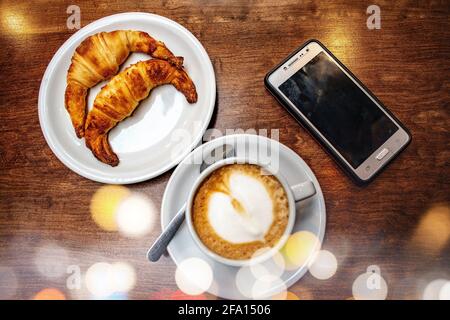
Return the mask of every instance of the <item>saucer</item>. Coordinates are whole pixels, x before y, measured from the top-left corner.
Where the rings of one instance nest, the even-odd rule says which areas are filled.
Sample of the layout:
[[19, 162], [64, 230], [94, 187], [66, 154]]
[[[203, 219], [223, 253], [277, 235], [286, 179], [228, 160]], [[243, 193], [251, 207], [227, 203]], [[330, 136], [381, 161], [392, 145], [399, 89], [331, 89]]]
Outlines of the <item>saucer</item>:
[[[193, 151], [181, 162], [173, 173], [166, 187], [161, 206], [161, 223], [163, 230], [187, 200], [190, 190], [200, 173], [201, 158], [205, 155], [210, 154], [213, 149], [225, 144], [230, 144], [234, 147], [237, 157], [258, 158], [264, 157], [269, 163], [278, 160], [280, 173], [285, 177], [290, 185], [297, 184], [309, 180], [313, 182], [317, 193], [312, 197], [296, 204], [297, 217], [292, 232], [308, 231], [314, 235], [321, 245], [325, 233], [326, 213], [324, 198], [319, 184], [313, 172], [303, 160], [293, 151], [277, 141], [261, 136], [245, 134], [238, 134], [221, 137], [199, 146]], [[210, 265], [213, 272], [213, 285], [208, 289], [209, 293], [225, 299], [249, 299], [249, 296], [244, 294], [243, 290], [235, 283], [239, 271], [242, 279], [242, 268], [234, 267], [217, 262], [204, 254], [194, 241], [185, 223], [180, 228], [168, 247], [168, 251], [174, 262], [178, 265], [186, 259], [194, 257], [202, 259]], [[267, 296], [273, 296], [284, 291], [300, 279], [308, 270], [307, 265], [315, 251], [311, 251], [309, 256], [304, 263], [292, 270], [285, 270], [279, 277], [280, 281], [273, 283], [272, 287], [266, 289]]]

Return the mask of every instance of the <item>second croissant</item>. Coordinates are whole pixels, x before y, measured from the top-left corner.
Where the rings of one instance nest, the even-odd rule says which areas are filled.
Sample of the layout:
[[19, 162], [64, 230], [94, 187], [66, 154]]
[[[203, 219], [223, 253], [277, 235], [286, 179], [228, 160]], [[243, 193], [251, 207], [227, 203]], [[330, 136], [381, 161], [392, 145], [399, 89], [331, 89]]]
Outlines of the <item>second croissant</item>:
[[108, 139], [108, 132], [120, 122], [131, 115], [141, 101], [147, 97], [152, 89], [163, 84], [171, 84], [184, 95], [189, 103], [194, 103], [198, 100], [195, 85], [188, 75], [181, 67], [179, 68], [164, 60], [152, 59], [153, 60], [142, 61], [130, 66], [123, 71], [112, 78], [108, 84], [101, 89], [95, 99], [93, 108], [89, 113], [86, 120], [85, 133], [86, 144], [91, 150], [96, 158], [103, 162], [112, 166], [118, 166], [119, 160], [110, 145]]

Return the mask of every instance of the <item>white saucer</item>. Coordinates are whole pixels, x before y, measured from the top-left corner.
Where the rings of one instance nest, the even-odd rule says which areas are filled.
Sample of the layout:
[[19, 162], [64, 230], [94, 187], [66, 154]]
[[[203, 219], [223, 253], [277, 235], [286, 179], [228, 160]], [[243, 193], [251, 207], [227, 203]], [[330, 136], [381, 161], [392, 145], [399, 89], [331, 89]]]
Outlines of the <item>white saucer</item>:
[[[314, 174], [308, 166], [294, 151], [275, 141], [261, 136], [243, 135], [224, 136], [211, 141], [200, 146], [192, 152], [181, 162], [173, 173], [168, 183], [162, 200], [161, 211], [161, 222], [163, 230], [169, 222], [187, 199], [191, 187], [199, 174], [200, 164], [198, 160], [202, 158], [202, 154], [209, 154], [212, 150], [225, 143], [233, 145], [239, 156], [256, 157], [260, 146], [269, 146], [270, 153], [269, 160], [277, 155], [275, 150], [279, 149], [279, 156], [280, 172], [287, 180], [289, 184], [293, 185], [310, 179], [314, 184], [317, 192], [315, 196], [297, 204], [297, 218], [292, 232], [308, 231], [314, 234], [320, 243], [322, 243], [325, 231], [326, 213], [324, 198], [319, 184]], [[214, 284], [207, 292], [226, 299], [248, 299], [248, 296], [244, 296], [236, 286], [235, 278], [239, 268], [229, 266], [216, 262], [207, 256], [197, 247], [189, 233], [187, 226], [183, 224], [168, 247], [168, 252], [177, 265], [187, 258], [196, 257], [208, 262], [212, 269], [214, 277]], [[270, 289], [270, 296], [279, 293], [299, 280], [307, 271], [308, 258], [306, 263], [294, 270], [286, 271], [280, 277], [283, 283]]]
[[[216, 94], [215, 74], [209, 57], [202, 45], [192, 33], [174, 21], [157, 15], [131, 12], [113, 15], [98, 20], [84, 27], [68, 39], [58, 50], [49, 64], [41, 82], [38, 105], [40, 124], [46, 140], [53, 152], [68, 168], [89, 179], [105, 183], [125, 184], [143, 181], [154, 177], [168, 170], [177, 164], [198, 145], [209, 123], [214, 109]], [[70, 118], [64, 106], [64, 96], [67, 72], [73, 53], [82, 40], [91, 35], [103, 31], [123, 30], [124, 29], [138, 30], [147, 32], [156, 39], [164, 42], [175, 55], [184, 57], [184, 67], [197, 87], [198, 101], [194, 104], [189, 104], [183, 95], [172, 86], [168, 85], [159, 87], [152, 91], [149, 98], [141, 102], [135, 113], [120, 123], [110, 132], [109, 140], [114, 151], [118, 154], [121, 163], [116, 167], [111, 167], [97, 160], [86, 146], [84, 139], [78, 139], [71, 124]], [[132, 53], [127, 61], [122, 65], [122, 69], [141, 60], [148, 60], [150, 56], [140, 53]], [[106, 81], [90, 89], [88, 99], [88, 107], [91, 108], [95, 97]]]

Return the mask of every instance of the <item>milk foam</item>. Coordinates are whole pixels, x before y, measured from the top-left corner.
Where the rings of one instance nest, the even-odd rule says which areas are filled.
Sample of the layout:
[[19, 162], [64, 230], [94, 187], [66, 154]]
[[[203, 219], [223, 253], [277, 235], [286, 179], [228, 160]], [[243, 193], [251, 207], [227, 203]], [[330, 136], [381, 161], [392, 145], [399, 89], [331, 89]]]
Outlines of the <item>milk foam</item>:
[[[255, 178], [244, 174], [236, 173], [232, 173], [229, 177], [228, 186], [229, 194], [221, 192], [214, 192], [210, 197], [208, 205], [208, 218], [211, 225], [217, 234], [228, 242], [235, 243], [242, 243], [263, 240], [266, 233], [269, 229], [274, 219], [273, 206], [272, 200], [267, 190], [262, 182]], [[233, 200], [238, 201], [239, 206], [233, 205]]]

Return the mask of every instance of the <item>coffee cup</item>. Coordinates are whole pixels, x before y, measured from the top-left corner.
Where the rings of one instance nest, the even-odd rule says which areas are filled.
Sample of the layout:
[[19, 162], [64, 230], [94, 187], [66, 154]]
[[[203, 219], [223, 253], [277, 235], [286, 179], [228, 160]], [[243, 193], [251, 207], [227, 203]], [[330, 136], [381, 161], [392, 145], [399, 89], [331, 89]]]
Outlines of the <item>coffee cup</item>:
[[[301, 183], [292, 185], [287, 182], [286, 178], [270, 165], [262, 163], [257, 160], [241, 157], [233, 157], [221, 160], [211, 165], [201, 173], [194, 183], [189, 194], [185, 213], [188, 229], [196, 245], [208, 256], [216, 261], [230, 266], [239, 267], [260, 263], [270, 258], [283, 247], [292, 231], [296, 216], [296, 202], [309, 198], [316, 193], [314, 185], [311, 181], [305, 181]], [[251, 237], [261, 237], [261, 233], [264, 240], [268, 238], [272, 241], [272, 245], [260, 251], [254, 250], [263, 253], [244, 258], [231, 258], [221, 251], [212, 249], [215, 243], [231, 243], [224, 248], [244, 248], [243, 252], [248, 255], [259, 242]], [[239, 201], [235, 201], [234, 194], [228, 198], [220, 192], [204, 192], [205, 187], [212, 183], [218, 183], [223, 176], [230, 173], [234, 174], [230, 187], [232, 193], [234, 192]], [[222, 216], [215, 216], [204, 212], [199, 216], [203, 219], [213, 219], [208, 223], [200, 224], [201, 229], [197, 218], [197, 230], [194, 224], [193, 212], [198, 210], [198, 201], [203, 201], [205, 209], [212, 202]], [[277, 192], [276, 204], [279, 212], [280, 219], [272, 221], [269, 228], [268, 211], [268, 199], [273, 199], [274, 192]], [[242, 242], [247, 238], [251, 239], [242, 246], [233, 242], [234, 238], [241, 238]], [[271, 188], [266, 194], [258, 184], [257, 180]], [[248, 212], [247, 207], [254, 207], [255, 218]], [[255, 176], [255, 168], [260, 168], [261, 179]], [[220, 237], [224, 234], [232, 237], [226, 241]], [[277, 229], [277, 220], [280, 225], [285, 225], [283, 230]], [[246, 171], [254, 175], [257, 179], [253, 179], [250, 174], [248, 179]], [[203, 236], [208, 232], [214, 236]], [[232, 220], [223, 218], [232, 216]], [[215, 223], [216, 229], [210, 227]], [[243, 211], [237, 215], [235, 211]], [[283, 195], [279, 197], [281, 189]], [[208, 195], [206, 200], [203, 194]], [[272, 219], [277, 216], [273, 213]], [[246, 173], [239, 176], [240, 172]], [[203, 232], [204, 228], [209, 230]], [[202, 194], [196, 197], [197, 193]], [[275, 208], [274, 203], [271, 208]], [[270, 234], [266, 233], [268, 229]]]

